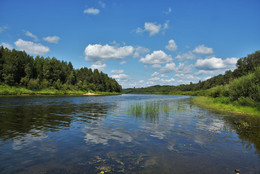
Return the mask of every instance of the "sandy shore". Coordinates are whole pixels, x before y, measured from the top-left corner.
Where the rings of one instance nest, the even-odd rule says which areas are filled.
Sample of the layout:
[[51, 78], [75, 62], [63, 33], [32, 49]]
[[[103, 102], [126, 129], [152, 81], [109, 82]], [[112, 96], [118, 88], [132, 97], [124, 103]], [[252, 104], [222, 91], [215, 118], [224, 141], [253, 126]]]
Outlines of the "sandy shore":
[[82, 94], [84, 95], [93, 96], [94, 95], [98, 95], [98, 94], [87, 92], [89, 93]]

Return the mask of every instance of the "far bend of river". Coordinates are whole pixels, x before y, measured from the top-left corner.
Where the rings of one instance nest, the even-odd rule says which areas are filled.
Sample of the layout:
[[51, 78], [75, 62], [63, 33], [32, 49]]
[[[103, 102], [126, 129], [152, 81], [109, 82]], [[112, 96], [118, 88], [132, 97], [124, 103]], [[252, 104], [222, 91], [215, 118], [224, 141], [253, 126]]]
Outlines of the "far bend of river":
[[62, 173], [145, 173], [208, 174], [233, 174], [235, 169], [240, 169], [242, 174], [253, 174], [260, 173], [260, 117], [251, 117], [231, 115], [217, 113], [198, 107], [192, 103], [190, 97], [184, 96], [156, 95], [121, 95], [115, 96], [71, 97], [0, 97], [0, 174], [18, 173], [29, 174], [49, 173], [51, 174]]

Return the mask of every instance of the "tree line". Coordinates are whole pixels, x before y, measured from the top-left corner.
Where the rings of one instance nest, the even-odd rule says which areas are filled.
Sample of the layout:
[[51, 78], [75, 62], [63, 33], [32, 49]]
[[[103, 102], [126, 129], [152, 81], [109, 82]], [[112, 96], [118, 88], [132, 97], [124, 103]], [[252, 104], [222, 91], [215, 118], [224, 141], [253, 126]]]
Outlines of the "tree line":
[[85, 67], [78, 69], [73, 68], [72, 62], [61, 61], [53, 57], [54, 58], [47, 57], [47, 58], [36, 56], [35, 58], [29, 55], [24, 51], [10, 50], [1, 46], [0, 49], [0, 83], [5, 84], [11, 86], [20, 86], [35, 90], [47, 88], [52, 88], [66, 90], [70, 89], [99, 91], [106, 92], [121, 92], [122, 88], [115, 79], [108, 77], [108, 75], [102, 72], [100, 72], [96, 69], [94, 70]]

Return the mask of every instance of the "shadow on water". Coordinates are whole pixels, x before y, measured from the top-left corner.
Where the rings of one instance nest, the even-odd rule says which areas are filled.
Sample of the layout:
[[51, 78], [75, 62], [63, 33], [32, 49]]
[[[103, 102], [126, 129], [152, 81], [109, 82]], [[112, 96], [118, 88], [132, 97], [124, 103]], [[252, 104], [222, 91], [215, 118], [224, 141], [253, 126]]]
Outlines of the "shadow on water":
[[243, 145], [249, 150], [250, 150], [254, 147], [255, 147], [259, 156], [260, 156], [260, 118], [256, 116], [257, 117], [251, 116], [224, 116], [226, 117], [221, 117], [225, 122], [225, 123], [229, 125], [230, 132], [231, 131], [236, 132]]
[[85, 103], [77, 104], [62, 100], [58, 100], [54, 102], [45, 102], [38, 104], [24, 104], [22, 100], [21, 103], [17, 100], [16, 104], [11, 106], [7, 105], [1, 105], [0, 110], [0, 139], [3, 141], [27, 134], [32, 134], [35, 136], [41, 136], [41, 134], [38, 134], [39, 130], [46, 132], [50, 131], [51, 132], [59, 131], [61, 129], [69, 129], [73, 121], [89, 122], [92, 120], [97, 120], [101, 118], [106, 116], [108, 111], [112, 106], [106, 103]]

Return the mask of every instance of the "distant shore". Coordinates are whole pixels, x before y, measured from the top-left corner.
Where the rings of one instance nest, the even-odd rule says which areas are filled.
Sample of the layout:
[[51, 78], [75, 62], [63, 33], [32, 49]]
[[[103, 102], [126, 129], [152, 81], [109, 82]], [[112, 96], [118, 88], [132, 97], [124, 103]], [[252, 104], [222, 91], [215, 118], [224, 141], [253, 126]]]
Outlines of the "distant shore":
[[62, 96], [60, 95], [69, 96], [91, 96], [110, 95], [121, 95], [121, 93], [111, 92], [89, 91], [75, 90], [58, 90], [54, 88], [50, 88], [35, 90], [31, 90], [26, 88], [20, 87], [13, 87], [6, 85], [0, 85], [0, 96]]

